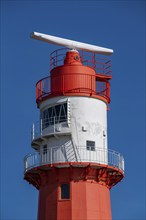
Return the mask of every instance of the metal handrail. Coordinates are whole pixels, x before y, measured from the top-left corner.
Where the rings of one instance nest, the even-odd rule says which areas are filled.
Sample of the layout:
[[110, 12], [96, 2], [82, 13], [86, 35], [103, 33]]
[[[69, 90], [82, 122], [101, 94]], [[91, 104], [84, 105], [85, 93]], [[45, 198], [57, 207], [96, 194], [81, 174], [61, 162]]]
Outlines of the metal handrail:
[[[94, 69], [96, 72], [107, 75], [108, 74], [111, 73], [111, 71], [109, 72], [110, 73], [106, 72], [106, 68], [110, 68], [111, 66], [111, 60], [110, 60], [105, 57], [99, 57], [93, 52], [86, 51], [80, 50], [79, 49], [80, 57], [80, 58], [85, 65], [86, 66], [88, 66]], [[66, 56], [66, 52], [69, 50], [66, 48], [62, 48], [57, 50], [56, 50], [51, 53], [50, 56], [50, 70], [51, 70], [56, 67], [64, 64], [64, 57]]]
[[[66, 93], [74, 93], [75, 91], [79, 93], [84, 93], [95, 94], [103, 97], [109, 101], [110, 100], [110, 96], [109, 91], [107, 86], [108, 82], [109, 81], [102, 81], [102, 85], [101, 83], [96, 77], [96, 75], [92, 75], [88, 74], [84, 75], [83, 73], [74, 74], [76, 73], [70, 73], [65, 75], [49, 76], [44, 78], [40, 80], [36, 83], [36, 101], [38, 102], [42, 100], [40, 99], [47, 97], [48, 95], [52, 95]], [[75, 77], [82, 77], [82, 86], [78, 87], [76, 84], [72, 87], [69, 91], [64, 83], [65, 81], [66, 80], [72, 76]], [[51, 88], [51, 84], [54, 80], [56, 80], [54, 81], [60, 80], [60, 82], [59, 86], [52, 90]], [[86, 82], [87, 78], [89, 82], [89, 83]]]
[[45, 119], [40, 119], [40, 123], [39, 121], [37, 121], [32, 124], [31, 133], [31, 139], [32, 141], [42, 136], [43, 136], [43, 130], [46, 128], [52, 128], [52, 132], [53, 132], [55, 128], [59, 125], [62, 126], [62, 125], [66, 125], [67, 128], [68, 126], [68, 119], [66, 115], [66, 117], [64, 116], [56, 116], [54, 117], [49, 117]]
[[26, 173], [30, 169], [44, 165], [49, 165], [58, 163], [73, 162], [87, 162], [91, 163], [91, 162], [99, 164], [107, 165], [115, 167], [123, 171], [124, 173], [124, 159], [122, 155], [114, 150], [97, 148], [96, 147], [94, 151], [88, 150], [87, 150], [85, 146], [79, 146], [78, 149], [78, 154], [71, 158], [67, 153], [65, 146], [58, 146], [50, 148], [49, 147], [46, 151], [40, 150], [42, 151], [32, 153], [25, 156], [24, 161], [24, 169]]

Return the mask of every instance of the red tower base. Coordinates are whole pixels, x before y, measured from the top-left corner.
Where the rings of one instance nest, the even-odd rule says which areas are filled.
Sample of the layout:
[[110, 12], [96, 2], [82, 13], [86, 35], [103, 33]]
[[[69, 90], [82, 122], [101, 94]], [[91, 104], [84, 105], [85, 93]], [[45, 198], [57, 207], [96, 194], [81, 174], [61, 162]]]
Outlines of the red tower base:
[[[34, 185], [39, 189], [38, 220], [112, 220], [111, 214], [110, 195], [110, 188], [118, 182], [123, 178], [123, 173], [115, 168], [109, 166], [105, 167], [96, 166], [89, 164], [83, 167], [78, 167], [74, 164], [75, 165], [69, 165], [69, 167], [64, 167], [56, 166], [50, 167], [46, 166], [35, 168], [25, 174], [25, 179]], [[63, 189], [64, 186], [68, 188]]]

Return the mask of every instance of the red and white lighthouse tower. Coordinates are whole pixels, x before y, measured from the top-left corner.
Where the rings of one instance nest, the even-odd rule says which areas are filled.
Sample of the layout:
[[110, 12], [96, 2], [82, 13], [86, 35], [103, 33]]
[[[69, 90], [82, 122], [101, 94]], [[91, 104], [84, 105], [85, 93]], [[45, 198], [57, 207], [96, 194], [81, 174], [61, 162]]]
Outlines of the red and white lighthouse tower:
[[39, 190], [38, 216], [38, 220], [112, 220], [110, 198], [110, 189], [122, 179], [124, 175], [124, 160], [122, 155], [115, 151], [108, 149], [107, 132], [107, 112], [110, 101], [110, 79], [112, 78], [110, 68], [112, 63], [106, 58], [96, 56], [100, 54], [110, 55], [113, 51], [109, 49], [82, 43], [65, 39], [42, 34], [34, 32], [31, 37], [51, 43], [62, 45], [70, 49], [60, 49], [50, 54], [50, 75], [38, 81], [36, 85], [36, 99], [37, 105], [40, 110], [40, 119], [39, 124], [33, 124], [32, 135], [32, 146], [35, 151], [25, 157], [25, 171], [24, 178]]

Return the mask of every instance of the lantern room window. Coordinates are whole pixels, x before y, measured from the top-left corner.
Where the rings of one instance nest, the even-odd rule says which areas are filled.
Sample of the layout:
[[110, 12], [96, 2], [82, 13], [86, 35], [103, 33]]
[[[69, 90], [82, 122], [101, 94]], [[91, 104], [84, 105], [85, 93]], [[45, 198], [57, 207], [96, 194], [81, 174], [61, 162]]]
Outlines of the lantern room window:
[[49, 126], [52, 125], [64, 122], [67, 122], [67, 103], [62, 103], [64, 104], [59, 104], [51, 107], [47, 109], [42, 112], [42, 129], [44, 129]]

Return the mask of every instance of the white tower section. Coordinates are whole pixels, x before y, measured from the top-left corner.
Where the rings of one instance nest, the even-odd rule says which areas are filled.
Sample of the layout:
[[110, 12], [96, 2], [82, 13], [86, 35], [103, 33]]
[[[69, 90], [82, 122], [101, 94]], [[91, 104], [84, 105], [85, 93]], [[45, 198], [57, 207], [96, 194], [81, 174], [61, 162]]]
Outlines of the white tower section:
[[[43, 159], [46, 160], [50, 159], [53, 160], [53, 163], [64, 162], [75, 162], [79, 161], [84, 162], [97, 162], [105, 164], [107, 163], [107, 107], [106, 103], [100, 100], [94, 98], [84, 97], [57, 97], [55, 98], [49, 99], [41, 103], [40, 106], [41, 120], [43, 125], [42, 132], [42, 136], [47, 138], [42, 142], [40, 148], [43, 152], [44, 145], [47, 150]], [[49, 122], [44, 125], [47, 118], [47, 111], [51, 114], [48, 118]], [[63, 112], [59, 106], [68, 108]], [[67, 113], [65, 121], [62, 115]], [[54, 113], [53, 112], [52, 108], [56, 108]], [[56, 111], [58, 108], [60, 112]], [[63, 118], [64, 122], [61, 122]]]

